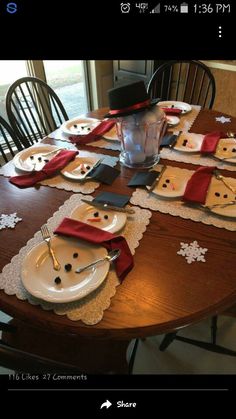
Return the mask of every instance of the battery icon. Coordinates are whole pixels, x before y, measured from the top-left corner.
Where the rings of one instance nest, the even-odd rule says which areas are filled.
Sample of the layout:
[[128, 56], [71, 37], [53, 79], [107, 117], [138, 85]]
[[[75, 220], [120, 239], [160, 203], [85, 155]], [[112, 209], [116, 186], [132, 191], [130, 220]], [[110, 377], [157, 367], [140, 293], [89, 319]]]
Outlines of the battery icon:
[[182, 3], [180, 6], [180, 13], [188, 13], [188, 4], [186, 3]]

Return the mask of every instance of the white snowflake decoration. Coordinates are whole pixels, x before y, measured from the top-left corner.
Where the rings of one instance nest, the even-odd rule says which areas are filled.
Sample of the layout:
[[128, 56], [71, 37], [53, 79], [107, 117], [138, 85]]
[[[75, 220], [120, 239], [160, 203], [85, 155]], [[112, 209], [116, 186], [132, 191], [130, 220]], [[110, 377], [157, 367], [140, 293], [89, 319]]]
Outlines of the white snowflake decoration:
[[231, 122], [231, 118], [227, 117], [227, 118], [223, 116], [219, 117], [217, 117], [215, 118], [217, 122], [219, 122], [223, 124], [225, 123], [229, 123]]
[[10, 215], [4, 214], [0, 215], [0, 230], [4, 229], [5, 228], [14, 228], [16, 224], [20, 221], [22, 221], [22, 218], [17, 217], [17, 213], [11, 213], [13, 214], [8, 214]]
[[198, 243], [197, 241], [194, 241], [191, 243], [190, 244], [181, 242], [180, 245], [181, 245], [181, 249], [176, 253], [186, 258], [188, 264], [190, 264], [193, 262], [198, 261], [205, 262], [204, 254], [209, 250], [206, 248], [201, 248]]

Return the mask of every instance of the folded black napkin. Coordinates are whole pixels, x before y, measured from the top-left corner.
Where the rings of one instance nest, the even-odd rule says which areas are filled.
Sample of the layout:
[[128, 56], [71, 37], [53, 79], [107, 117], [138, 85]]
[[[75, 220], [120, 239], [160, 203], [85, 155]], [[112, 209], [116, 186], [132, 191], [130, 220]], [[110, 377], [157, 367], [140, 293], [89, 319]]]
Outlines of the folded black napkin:
[[108, 192], [103, 192], [96, 196], [96, 198], [92, 201], [97, 202], [104, 204], [107, 204], [119, 207], [124, 207], [129, 201], [130, 197], [127, 195], [119, 194]]
[[134, 175], [131, 179], [128, 184], [128, 186], [151, 186], [156, 179], [159, 175], [159, 172], [157, 171], [152, 171], [150, 172], [139, 172]]
[[108, 165], [102, 164], [101, 164], [95, 168], [91, 171], [89, 175], [92, 179], [97, 180], [101, 182], [106, 184], [111, 185], [116, 178], [117, 177], [119, 176], [120, 172], [120, 171]]
[[172, 134], [168, 134], [163, 137], [160, 144], [160, 147], [173, 147], [174, 143], [175, 144], [177, 137], [177, 135], [175, 135], [171, 133]]

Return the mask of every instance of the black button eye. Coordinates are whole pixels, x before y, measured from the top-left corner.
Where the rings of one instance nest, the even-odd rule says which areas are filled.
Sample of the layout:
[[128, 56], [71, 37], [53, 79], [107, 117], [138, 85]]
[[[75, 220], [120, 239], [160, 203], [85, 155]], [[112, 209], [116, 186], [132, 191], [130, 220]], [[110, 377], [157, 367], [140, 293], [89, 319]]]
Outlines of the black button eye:
[[54, 280], [54, 281], [56, 284], [60, 284], [61, 282], [61, 278], [60, 277], [56, 277]]
[[81, 174], [85, 174], [85, 171], [83, 170], [81, 170]]
[[108, 219], [108, 215], [104, 215], [104, 219], [108, 220], [106, 219]]
[[164, 188], [168, 187], [167, 186], [165, 183], [161, 186]]
[[219, 192], [215, 192], [215, 196], [220, 197], [220, 193]]
[[93, 217], [98, 217], [99, 216], [99, 212], [95, 212], [93, 215], [95, 216]]
[[168, 179], [167, 178], [165, 182], [167, 183], [170, 183], [170, 180]]
[[236, 152], [236, 149], [234, 148], [233, 147], [232, 152]]
[[225, 147], [224, 146], [223, 151], [227, 151], [227, 148]]
[[90, 168], [90, 166], [86, 166], [86, 169], [89, 170]]
[[66, 272], [70, 272], [72, 268], [72, 265], [69, 263], [64, 266]]
[[223, 195], [224, 198], [228, 198], [228, 195], [226, 194]]

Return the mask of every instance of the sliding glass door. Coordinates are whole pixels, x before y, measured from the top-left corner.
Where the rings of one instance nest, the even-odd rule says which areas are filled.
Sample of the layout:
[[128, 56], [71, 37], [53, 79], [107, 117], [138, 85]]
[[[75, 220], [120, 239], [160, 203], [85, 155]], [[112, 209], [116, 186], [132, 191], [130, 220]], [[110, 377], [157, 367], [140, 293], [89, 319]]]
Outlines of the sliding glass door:
[[52, 87], [59, 97], [63, 104], [70, 119], [82, 114], [85, 113], [89, 110], [89, 100], [86, 85], [86, 70], [84, 66], [84, 62], [82, 60], [72, 61], [52, 61], [44, 60], [43, 62], [45, 75], [47, 83]]

